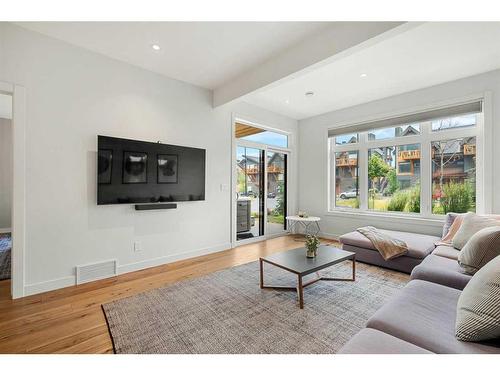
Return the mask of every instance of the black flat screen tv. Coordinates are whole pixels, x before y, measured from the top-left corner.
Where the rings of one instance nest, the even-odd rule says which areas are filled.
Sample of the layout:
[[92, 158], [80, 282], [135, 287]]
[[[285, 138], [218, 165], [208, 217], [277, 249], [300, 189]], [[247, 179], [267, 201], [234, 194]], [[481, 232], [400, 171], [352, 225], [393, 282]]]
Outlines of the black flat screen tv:
[[117, 138], [98, 135], [97, 187], [97, 205], [167, 202], [196, 201], [205, 200], [205, 173], [206, 151], [202, 149], [157, 143]]

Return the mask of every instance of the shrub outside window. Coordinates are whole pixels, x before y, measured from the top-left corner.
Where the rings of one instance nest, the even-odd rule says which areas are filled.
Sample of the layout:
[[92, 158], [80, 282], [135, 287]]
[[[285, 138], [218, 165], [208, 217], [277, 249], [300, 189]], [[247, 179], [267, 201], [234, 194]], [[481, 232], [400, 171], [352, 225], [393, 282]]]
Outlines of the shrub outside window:
[[369, 149], [368, 154], [368, 209], [379, 211], [390, 211], [420, 213], [420, 144], [411, 144], [409, 145], [393, 146], [373, 148]]
[[472, 137], [432, 142], [431, 146], [432, 162], [432, 212], [435, 214], [443, 214], [447, 212], [455, 212], [459, 213], [470, 212], [475, 212], [476, 190], [476, 138]]

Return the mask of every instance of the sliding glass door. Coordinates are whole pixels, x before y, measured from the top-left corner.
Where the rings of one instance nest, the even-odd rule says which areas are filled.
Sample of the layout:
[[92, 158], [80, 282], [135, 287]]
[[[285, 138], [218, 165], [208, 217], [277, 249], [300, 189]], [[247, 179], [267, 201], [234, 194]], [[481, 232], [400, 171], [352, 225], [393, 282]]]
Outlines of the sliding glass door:
[[267, 188], [267, 196], [266, 200], [267, 218], [266, 228], [267, 234], [275, 234], [280, 233], [286, 230], [286, 222], [285, 218], [287, 213], [287, 160], [288, 156], [287, 153], [271, 150], [266, 151], [266, 170], [267, 176], [266, 180]]
[[275, 235], [286, 231], [287, 197], [287, 170], [288, 154], [279, 150], [269, 149], [265, 146], [260, 147], [251, 147], [240, 143], [236, 148], [236, 237], [237, 241], [252, 239], [267, 235]]
[[236, 236], [237, 240], [241, 240], [259, 237], [264, 235], [264, 185], [265, 176], [264, 175], [265, 168], [264, 161], [265, 150], [263, 149], [241, 146], [237, 146], [236, 157], [236, 192], [237, 196], [236, 211]]

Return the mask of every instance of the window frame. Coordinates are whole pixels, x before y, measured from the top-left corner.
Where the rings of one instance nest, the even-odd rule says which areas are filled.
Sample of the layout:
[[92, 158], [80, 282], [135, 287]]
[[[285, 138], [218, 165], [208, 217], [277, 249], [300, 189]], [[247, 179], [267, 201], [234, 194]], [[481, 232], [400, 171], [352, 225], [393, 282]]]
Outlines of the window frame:
[[[459, 138], [476, 137], [476, 166], [483, 166], [483, 168], [476, 168], [476, 214], [487, 213], [486, 207], [490, 197], [486, 193], [484, 181], [486, 172], [489, 168], [484, 167], [484, 155], [485, 113], [490, 109], [486, 106], [484, 97], [475, 100], [483, 100], [483, 107], [481, 112], [477, 113], [477, 121], [475, 126], [445, 129], [433, 132], [431, 123], [437, 119], [420, 122], [420, 134], [379, 140], [368, 140], [369, 130], [358, 131], [358, 143], [350, 144], [336, 145], [334, 137], [328, 137], [328, 130], [337, 130], [342, 127], [327, 128], [328, 164], [327, 213], [331, 214], [346, 213], [379, 216], [420, 219], [439, 221], [444, 220], [444, 215], [432, 214], [432, 174], [431, 141], [445, 141]], [[420, 144], [420, 184], [421, 188], [420, 197], [421, 213], [379, 211], [368, 209], [368, 152], [370, 148], [397, 146], [416, 144]], [[359, 197], [360, 201], [359, 208], [336, 206], [335, 191], [335, 152], [358, 151], [359, 187]], [[389, 119], [397, 115], [383, 117]]]

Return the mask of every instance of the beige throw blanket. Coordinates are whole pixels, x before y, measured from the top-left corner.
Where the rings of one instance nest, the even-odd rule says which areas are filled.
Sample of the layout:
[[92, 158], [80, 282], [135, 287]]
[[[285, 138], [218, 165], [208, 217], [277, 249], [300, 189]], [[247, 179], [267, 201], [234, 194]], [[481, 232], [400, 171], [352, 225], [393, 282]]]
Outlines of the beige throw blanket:
[[394, 238], [382, 232], [376, 228], [371, 226], [367, 226], [356, 229], [371, 241], [373, 245], [379, 252], [384, 259], [385, 260], [389, 260], [403, 255], [408, 252], [408, 248], [407, 244], [403, 241]]

